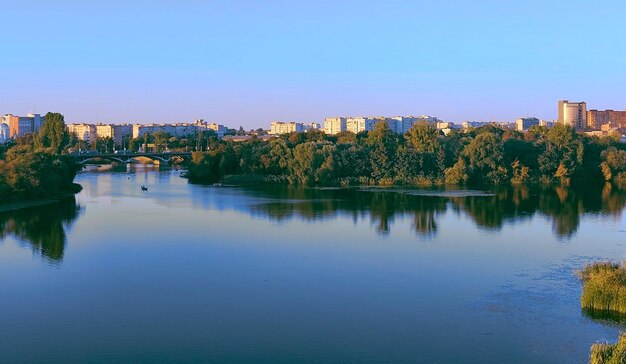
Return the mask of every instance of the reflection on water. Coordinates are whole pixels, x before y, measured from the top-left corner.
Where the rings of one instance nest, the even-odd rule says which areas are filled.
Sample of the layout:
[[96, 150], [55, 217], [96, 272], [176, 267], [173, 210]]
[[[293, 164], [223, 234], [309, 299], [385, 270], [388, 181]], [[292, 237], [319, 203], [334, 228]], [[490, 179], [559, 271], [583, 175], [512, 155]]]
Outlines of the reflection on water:
[[600, 310], [588, 308], [584, 308], [581, 310], [584, 316], [600, 323], [617, 327], [622, 329], [626, 329], [626, 314], [613, 311], [605, 310]]
[[[74, 198], [48, 206], [0, 214], [0, 240], [9, 242], [0, 245], [0, 362], [218, 362], [300, 361], [321, 362], [570, 363], [585, 362], [593, 341], [617, 337], [617, 327], [603, 325], [580, 312], [580, 281], [572, 272], [592, 260], [620, 260], [623, 256], [625, 193], [608, 187], [584, 190], [530, 187], [502, 187], [487, 191], [392, 189], [303, 189], [288, 187], [239, 187], [190, 185], [175, 171], [133, 165], [128, 170], [88, 171], [76, 177], [84, 189]], [[40, 257], [57, 264], [40, 264]], [[34, 249], [35, 260], [26, 247]], [[429, 244], [415, 243], [428, 238]]]
[[4, 240], [7, 236], [12, 235], [26, 243], [30, 244], [34, 252], [50, 262], [60, 262], [63, 258], [66, 242], [66, 230], [77, 218], [79, 214], [80, 208], [73, 196], [53, 203], [24, 209], [15, 211], [0, 213], [0, 241]]
[[392, 189], [330, 190], [281, 188], [265, 188], [245, 191], [259, 197], [273, 199], [269, 202], [257, 204], [249, 208], [255, 214], [262, 214], [279, 221], [294, 218], [313, 220], [330, 218], [339, 214], [350, 214], [355, 217], [368, 215], [380, 234], [388, 234], [396, 217], [406, 215], [413, 215], [413, 227], [418, 236], [431, 237], [437, 233], [438, 226], [437, 217], [448, 209], [468, 215], [478, 227], [483, 229], [500, 230], [504, 224], [519, 222], [538, 214], [551, 220], [554, 233], [558, 238], [569, 238], [576, 232], [582, 214], [592, 214], [619, 217], [626, 204], [626, 192], [608, 185], [601, 188], [581, 190], [559, 187], [506, 186], [494, 189], [492, 193], [418, 193], [414, 190]]

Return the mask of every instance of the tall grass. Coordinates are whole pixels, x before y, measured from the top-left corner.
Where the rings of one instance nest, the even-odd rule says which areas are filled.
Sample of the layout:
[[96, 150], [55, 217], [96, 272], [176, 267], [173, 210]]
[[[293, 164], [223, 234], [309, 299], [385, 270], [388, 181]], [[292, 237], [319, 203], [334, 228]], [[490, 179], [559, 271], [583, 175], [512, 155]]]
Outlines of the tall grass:
[[578, 273], [583, 283], [583, 290], [581, 298], [581, 307], [585, 310], [612, 312], [626, 314], [626, 266], [608, 262], [598, 262], [586, 266], [583, 270]]
[[622, 364], [626, 363], [626, 333], [621, 333], [619, 338], [616, 344], [600, 343], [593, 344], [591, 347], [590, 360], [590, 364]]

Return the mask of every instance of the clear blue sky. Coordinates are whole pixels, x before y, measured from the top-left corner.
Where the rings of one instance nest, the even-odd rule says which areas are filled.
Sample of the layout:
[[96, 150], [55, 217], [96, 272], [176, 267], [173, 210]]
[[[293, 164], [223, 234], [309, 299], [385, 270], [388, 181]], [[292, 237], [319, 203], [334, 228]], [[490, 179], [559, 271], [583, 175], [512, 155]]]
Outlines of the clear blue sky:
[[38, 112], [57, 111], [64, 113], [68, 122], [158, 122], [191, 121], [196, 118], [220, 122], [232, 127], [267, 127], [272, 120], [321, 121], [327, 116], [429, 114], [451, 121], [474, 120], [510, 120], [527, 114], [549, 119], [556, 117], [556, 102], [562, 98], [587, 101], [589, 108], [626, 109], [626, 1], [486, 1], [339, 1], [245, 1], [241, 0], [215, 1], [63, 1], [0, 0], [2, 27], [0, 31], [0, 113], [24, 114], [32, 111], [34, 102]]

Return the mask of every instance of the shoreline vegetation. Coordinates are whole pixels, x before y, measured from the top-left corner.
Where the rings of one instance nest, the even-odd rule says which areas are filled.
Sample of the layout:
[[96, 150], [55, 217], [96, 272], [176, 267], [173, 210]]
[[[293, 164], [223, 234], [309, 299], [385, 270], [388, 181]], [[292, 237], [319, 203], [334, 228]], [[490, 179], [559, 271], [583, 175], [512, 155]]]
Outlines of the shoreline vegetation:
[[485, 186], [507, 184], [550, 184], [566, 186], [570, 185], [609, 182], [626, 189], [626, 145], [615, 136], [591, 137], [577, 133], [571, 127], [559, 124], [550, 129], [536, 126], [524, 133], [489, 125], [463, 133], [452, 132], [445, 136], [428, 123], [418, 123], [404, 135], [395, 134], [386, 123], [378, 123], [372, 131], [356, 134], [345, 132], [331, 136], [319, 131], [281, 135], [267, 141], [253, 140], [241, 142], [227, 141], [211, 138], [208, 152], [194, 152], [189, 167], [188, 179], [193, 183], [253, 184], [268, 183], [282, 183], [309, 186], [434, 186], [453, 185]]
[[75, 177], [81, 166], [69, 156], [63, 154], [69, 142], [69, 136], [64, 121], [63, 115], [56, 113], [46, 113], [45, 122], [37, 133], [18, 138], [15, 143], [0, 145], [0, 209], [4, 211], [53, 202], [68, 195], [78, 193], [83, 187], [73, 182]]
[[610, 262], [597, 262], [586, 266], [577, 273], [583, 284], [583, 288], [581, 296], [581, 307], [584, 311], [591, 312], [591, 316], [597, 313], [601, 316], [602, 313], [611, 314], [618, 316], [626, 316], [626, 266]]
[[[586, 315], [593, 319], [606, 320], [620, 322], [626, 315], [626, 264], [618, 264], [610, 262], [596, 262], [586, 266], [577, 273], [583, 284], [581, 299], [581, 308]], [[626, 332], [621, 332], [616, 344], [602, 343], [592, 344], [590, 351], [590, 364], [626, 363]]]
[[591, 346], [590, 360], [589, 364], [621, 364], [626, 363], [626, 333], [621, 333], [616, 344], [602, 343], [596, 343]]
[[65, 199], [73, 196], [78, 193], [82, 190], [82, 186], [78, 184], [74, 184], [76, 189], [72, 192], [62, 193], [57, 195], [39, 198], [27, 199], [20, 201], [0, 201], [0, 213], [10, 212], [27, 209], [35, 207], [45, 206], [54, 204], [59, 202]]

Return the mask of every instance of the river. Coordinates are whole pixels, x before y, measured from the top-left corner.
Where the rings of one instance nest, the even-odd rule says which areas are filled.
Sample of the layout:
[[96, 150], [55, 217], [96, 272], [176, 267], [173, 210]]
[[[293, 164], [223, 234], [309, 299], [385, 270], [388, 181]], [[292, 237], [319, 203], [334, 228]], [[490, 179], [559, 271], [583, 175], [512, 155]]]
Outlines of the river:
[[432, 363], [585, 363], [592, 343], [604, 339], [615, 341], [621, 326], [588, 318], [579, 310], [581, 286], [574, 272], [588, 262], [601, 259], [624, 260], [626, 236], [626, 193], [609, 188], [581, 191], [566, 189], [501, 188], [490, 191], [449, 191], [371, 188], [350, 190], [212, 186], [190, 185], [177, 171], [138, 167], [133, 172], [87, 170], [75, 179], [84, 188], [79, 194], [54, 204], [0, 214], [0, 362], [176, 362], [405, 362]]

